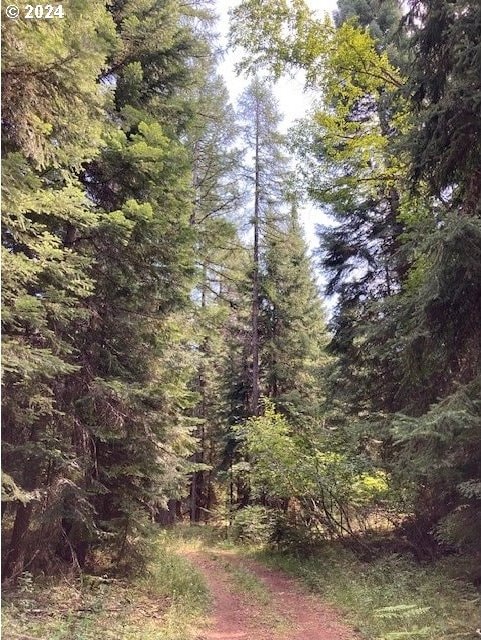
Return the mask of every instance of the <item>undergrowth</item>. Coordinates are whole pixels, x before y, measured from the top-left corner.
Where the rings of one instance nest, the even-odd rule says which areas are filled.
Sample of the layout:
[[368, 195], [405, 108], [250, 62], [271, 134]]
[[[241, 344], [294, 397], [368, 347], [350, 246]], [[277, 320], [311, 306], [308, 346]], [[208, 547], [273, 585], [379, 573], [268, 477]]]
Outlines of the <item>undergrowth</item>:
[[198, 572], [185, 560], [176, 554], [177, 540], [164, 532], [158, 536], [153, 546], [155, 550], [146, 572], [133, 579], [86, 575], [79, 578], [47, 579], [34, 579], [28, 572], [22, 575], [15, 588], [5, 589], [3, 596], [2, 639], [7, 640], [100, 640], [191, 640], [208, 603], [207, 590]]
[[407, 558], [396, 555], [384, 556], [369, 562], [362, 562], [353, 554], [342, 548], [331, 546], [309, 557], [279, 553], [266, 549], [250, 550], [250, 554], [269, 566], [280, 569], [301, 579], [311, 591], [321, 594], [323, 598], [345, 612], [348, 620], [366, 639], [373, 640], [459, 640], [476, 638], [475, 630], [479, 623], [480, 600], [476, 591], [455, 577], [453, 560], [445, 560], [435, 565], [422, 566]]
[[209, 603], [207, 589], [198, 572], [177, 552], [202, 548], [217, 556], [230, 576], [234, 588], [249, 594], [268, 609], [269, 594], [250, 572], [229, 559], [230, 554], [246, 554], [274, 568], [281, 569], [303, 581], [306, 586], [345, 613], [348, 622], [367, 640], [467, 640], [477, 637], [474, 632], [479, 625], [480, 599], [475, 590], [462, 580], [462, 560], [453, 556], [431, 564], [421, 565], [402, 555], [382, 555], [369, 562], [364, 562], [345, 549], [332, 544], [310, 555], [280, 553], [266, 547], [237, 546], [224, 534], [206, 527], [179, 527], [173, 531], [160, 533], [154, 545], [155, 551], [147, 572], [130, 580], [106, 574], [102, 576], [84, 575], [80, 578], [35, 579], [28, 573], [23, 574], [15, 587], [4, 589], [3, 600], [2, 639], [10, 640], [192, 640]]

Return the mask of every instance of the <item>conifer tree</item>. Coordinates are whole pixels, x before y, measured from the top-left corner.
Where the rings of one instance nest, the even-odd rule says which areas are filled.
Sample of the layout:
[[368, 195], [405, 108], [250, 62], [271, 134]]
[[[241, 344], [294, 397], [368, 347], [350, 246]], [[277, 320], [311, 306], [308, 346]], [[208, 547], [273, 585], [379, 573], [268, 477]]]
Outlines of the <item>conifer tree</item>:
[[[105, 70], [107, 57], [112, 54], [116, 39], [113, 23], [103, 4], [79, 2], [72, 6], [67, 19], [37, 24], [32, 30], [22, 21], [5, 21], [3, 28], [4, 63], [3, 78], [3, 169], [4, 209], [2, 234], [4, 367], [3, 422], [3, 467], [17, 489], [5, 496], [16, 512], [4, 566], [6, 576], [18, 574], [34, 555], [42, 563], [51, 549], [42, 544], [51, 536], [56, 541], [60, 519], [56, 508], [71, 487], [75, 491], [81, 461], [75, 455], [76, 426], [68, 412], [68, 388], [81, 363], [73, 338], [88, 324], [91, 315], [86, 301], [93, 291], [94, 283], [89, 254], [75, 244], [75, 236], [93, 234], [103, 218], [86, 199], [79, 177], [80, 167], [98, 154], [109, 93], [98, 85], [97, 76]], [[37, 527], [36, 540], [31, 537], [32, 520], [42, 512], [45, 516], [41, 528]], [[78, 517], [89, 517], [85, 509]]]
[[251, 220], [253, 237], [252, 262], [252, 302], [251, 325], [251, 376], [250, 411], [252, 415], [257, 415], [260, 408], [260, 333], [259, 329], [260, 297], [260, 286], [266, 228], [268, 212], [278, 203], [282, 195], [282, 188], [286, 175], [286, 162], [281, 153], [282, 140], [278, 130], [280, 118], [271, 88], [256, 76], [240, 99], [240, 115], [243, 125], [243, 134], [246, 146], [247, 160], [246, 174], [252, 197], [252, 216]]
[[197, 397], [189, 385], [196, 368], [188, 345], [195, 334], [188, 310], [195, 272], [194, 249], [195, 244], [193, 166], [187, 135], [198, 101], [194, 89], [205, 78], [194, 61], [211, 55], [207, 39], [194, 36], [195, 20], [210, 20], [209, 15], [182, 7], [179, 2], [150, 2], [114, 4], [112, 10], [122, 43], [112, 63], [112, 73], [118, 80], [112, 117], [121, 123], [121, 128], [111, 133], [101, 157], [86, 168], [84, 180], [91, 198], [123, 226], [121, 234], [107, 224], [96, 237], [97, 285], [92, 304], [100, 321], [83, 338], [82, 351], [89, 354], [86, 385], [89, 390], [79, 405], [80, 420], [88, 425], [95, 443], [98, 474], [96, 480], [103, 488], [94, 499], [100, 527], [110, 533], [120, 558], [134, 559], [133, 541], [141, 539], [146, 525], [170, 500], [185, 495], [188, 460], [196, 445], [191, 433], [197, 422], [189, 413]]
[[[251, 314], [238, 310], [236, 328], [228, 341], [235, 354], [231, 356], [236, 404], [230, 417], [233, 433], [228, 442], [227, 455], [231, 468], [235, 470], [236, 499], [239, 507], [247, 506], [250, 497], [249, 478], [236, 432], [247, 417], [260, 414], [265, 400], [271, 397], [280, 412], [285, 414], [298, 429], [318, 428], [322, 398], [322, 368], [324, 364], [325, 329], [319, 297], [296, 212], [289, 192], [292, 176], [285, 155], [285, 142], [278, 130], [280, 119], [270, 87], [256, 76], [241, 100], [241, 113], [243, 117], [248, 163], [245, 172], [252, 185], [252, 271], [241, 292], [251, 298]], [[253, 366], [249, 376], [249, 359]]]
[[247, 0], [235, 12], [234, 40], [249, 50], [244, 66], [268, 62], [277, 74], [289, 65], [304, 67], [309, 82], [322, 84], [324, 103], [310, 128], [299, 136], [303, 162], [311, 179], [309, 192], [337, 218], [338, 226], [321, 231], [325, 265], [331, 275], [328, 291], [338, 295], [333, 345], [339, 358], [333, 376], [332, 406], [342, 409], [335, 419], [345, 423], [345, 436], [362, 445], [374, 435], [383, 446], [369, 448], [390, 473], [393, 485], [407, 501], [402, 510], [414, 513], [404, 526], [420, 549], [433, 544], [433, 537], [460, 547], [479, 546], [479, 461], [469, 453], [479, 451], [479, 329], [480, 324], [479, 257], [479, 100], [479, 3], [468, 0], [413, 0], [400, 39], [393, 40], [399, 15], [397, 3], [368, 0], [340, 0], [335, 32], [329, 23], [316, 20], [301, 1], [283, 2], [278, 8]]
[[272, 399], [278, 411], [284, 414], [292, 424], [300, 427], [315, 426], [321, 415], [320, 407], [323, 399], [323, 379], [327, 338], [319, 291], [314, 279], [312, 267], [302, 233], [296, 206], [292, 205], [291, 209], [284, 213], [281, 222], [271, 221], [266, 234], [265, 263], [261, 281], [262, 295], [261, 328], [261, 356], [265, 396]]
[[[7, 267], [5, 306], [6, 365], [4, 419], [6, 486], [17, 513], [5, 573], [16, 575], [28, 561], [45, 568], [55, 555], [82, 565], [92, 541], [110, 540], [120, 560], [132, 560], [144, 526], [170, 498], [184, 494], [189, 457], [194, 447], [189, 409], [196, 399], [189, 385], [195, 369], [188, 344], [192, 338], [186, 312], [195, 270], [194, 257], [192, 166], [185, 140], [196, 102], [192, 88], [203, 81], [196, 62], [210, 55], [208, 38], [195, 32], [198, 19], [210, 22], [210, 12], [187, 9], [175, 1], [147, 1], [84, 6], [79, 2], [66, 19], [28, 31], [22, 21], [8, 23], [5, 108], [8, 220], [2, 237]], [[26, 53], [21, 65], [8, 62], [16, 49]], [[42, 47], [48, 32], [53, 46]]]
[[226, 362], [225, 358], [226, 340], [225, 331], [235, 297], [235, 291], [240, 275], [237, 263], [246, 252], [237, 235], [236, 217], [241, 197], [237, 176], [241, 166], [240, 153], [236, 146], [238, 129], [234, 111], [229, 102], [226, 88], [211, 66], [206, 65], [204, 85], [198, 87], [197, 115], [189, 125], [189, 137], [192, 156], [194, 201], [190, 222], [195, 232], [195, 253], [197, 268], [197, 281], [194, 292], [195, 303], [194, 314], [196, 328], [197, 358], [193, 389], [199, 395], [192, 412], [199, 422], [196, 432], [197, 447], [192, 459], [195, 464], [190, 487], [190, 516], [192, 521], [208, 520], [215, 500], [215, 479], [222, 461], [222, 443], [227, 413], [227, 397], [225, 391]]
[[481, 92], [479, 51], [481, 34], [481, 8], [479, 3], [467, 1], [459, 3], [429, 0], [411, 3], [408, 19], [413, 36], [413, 61], [409, 81], [414, 111], [413, 127], [408, 139], [411, 152], [410, 175], [416, 187], [416, 198], [405, 214], [408, 222], [407, 240], [413, 259], [408, 285], [395, 310], [394, 320], [399, 328], [397, 340], [403, 344], [402, 370], [404, 374], [400, 391], [404, 400], [403, 416], [395, 420], [393, 428], [399, 447], [396, 469], [405, 482], [412, 483], [417, 527], [443, 541], [462, 548], [479, 548], [479, 530], [481, 519], [479, 451], [481, 436], [479, 392], [481, 364], [481, 194], [480, 187], [481, 155], [479, 123], [481, 112], [477, 98]]

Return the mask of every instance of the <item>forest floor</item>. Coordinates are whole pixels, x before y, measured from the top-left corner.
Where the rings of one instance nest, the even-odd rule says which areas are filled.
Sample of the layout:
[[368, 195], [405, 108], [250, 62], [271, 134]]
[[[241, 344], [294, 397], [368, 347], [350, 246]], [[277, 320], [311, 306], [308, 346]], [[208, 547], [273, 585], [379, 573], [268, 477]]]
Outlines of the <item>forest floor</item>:
[[109, 574], [56, 578], [36, 578], [24, 573], [15, 588], [6, 588], [3, 593], [2, 640], [182, 640], [419, 640], [438, 640], [473, 639], [479, 622], [479, 595], [466, 579], [471, 561], [460, 557], [446, 558], [437, 563], [422, 565], [400, 555], [385, 555], [365, 563], [339, 546], [328, 546], [311, 555], [290, 555], [265, 548], [237, 545], [205, 527], [179, 527], [169, 532], [163, 531], [153, 539], [153, 555], [149, 566], [136, 577]]

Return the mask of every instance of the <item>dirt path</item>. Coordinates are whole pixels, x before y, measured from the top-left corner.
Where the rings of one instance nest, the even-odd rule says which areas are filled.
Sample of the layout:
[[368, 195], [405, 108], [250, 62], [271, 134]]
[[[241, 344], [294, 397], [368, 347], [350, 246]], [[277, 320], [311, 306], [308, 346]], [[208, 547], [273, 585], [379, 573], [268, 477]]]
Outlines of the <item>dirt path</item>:
[[206, 582], [212, 598], [212, 610], [208, 628], [199, 630], [198, 640], [270, 640], [276, 637], [269, 634], [269, 630], [263, 619], [262, 613], [254, 603], [233, 588], [229, 574], [218, 560], [213, 559], [209, 554], [198, 552], [188, 554], [188, 558], [202, 573]]
[[[304, 591], [295, 580], [276, 570], [269, 569], [254, 561], [241, 558], [234, 553], [217, 550], [213, 553], [205, 552], [190, 553], [188, 557], [203, 574], [213, 599], [212, 612], [208, 627], [199, 631], [198, 640], [355, 640], [359, 638], [354, 631], [348, 629], [341, 621], [338, 614], [330, 607]], [[232, 568], [241, 572], [260, 584], [265, 593], [263, 598], [254, 589], [250, 594], [248, 586], [242, 590], [236, 586], [231, 572]]]

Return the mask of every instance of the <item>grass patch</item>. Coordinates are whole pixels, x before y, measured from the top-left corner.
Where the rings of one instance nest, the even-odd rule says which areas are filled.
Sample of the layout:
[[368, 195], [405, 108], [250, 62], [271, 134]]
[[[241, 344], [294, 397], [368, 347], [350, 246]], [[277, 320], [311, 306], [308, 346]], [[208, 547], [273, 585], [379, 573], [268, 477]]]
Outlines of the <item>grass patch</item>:
[[179, 550], [188, 551], [208, 551], [213, 549], [230, 550], [237, 550], [240, 546], [227, 536], [226, 530], [207, 525], [189, 524], [179, 524], [170, 530], [166, 534], [171, 543]]
[[261, 580], [246, 568], [236, 565], [217, 555], [213, 554], [213, 558], [221, 561], [223, 567], [229, 575], [231, 584], [235, 590], [245, 595], [250, 600], [262, 605], [266, 606], [270, 604], [272, 599], [270, 594]]
[[368, 563], [362, 562], [347, 550], [337, 547], [329, 547], [321, 554], [309, 558], [282, 554], [266, 550], [256, 551], [251, 554], [269, 566], [281, 569], [294, 576], [301, 578], [311, 591], [318, 593], [346, 613], [349, 621], [369, 640], [417, 640], [422, 637], [431, 640], [457, 640], [477, 637], [473, 633], [479, 623], [479, 612], [480, 602], [478, 594], [467, 585], [452, 577], [450, 568], [446, 562], [428, 566], [421, 566], [403, 557], [392, 555]]
[[130, 580], [85, 575], [78, 579], [49, 579], [35, 580], [28, 574], [24, 574], [16, 588], [4, 591], [2, 626], [2, 637], [6, 640], [96, 640], [100, 638], [107, 640], [191, 640], [209, 602], [207, 591], [200, 575], [188, 562], [176, 554], [176, 542], [163, 533], [158, 538], [153, 557], [145, 574]]

